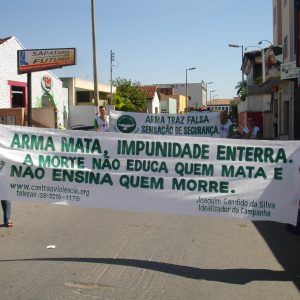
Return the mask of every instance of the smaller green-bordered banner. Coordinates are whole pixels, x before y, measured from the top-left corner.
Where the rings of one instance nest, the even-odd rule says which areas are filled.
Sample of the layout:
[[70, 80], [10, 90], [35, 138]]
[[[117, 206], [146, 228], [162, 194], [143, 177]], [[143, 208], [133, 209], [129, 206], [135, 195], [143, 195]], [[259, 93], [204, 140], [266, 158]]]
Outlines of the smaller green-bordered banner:
[[156, 114], [138, 113], [126, 112], [111, 110], [110, 113], [110, 131], [124, 133], [137, 133], [144, 134], [167, 135], [193, 136], [220, 137], [220, 127], [219, 112], [207, 112], [183, 114]]

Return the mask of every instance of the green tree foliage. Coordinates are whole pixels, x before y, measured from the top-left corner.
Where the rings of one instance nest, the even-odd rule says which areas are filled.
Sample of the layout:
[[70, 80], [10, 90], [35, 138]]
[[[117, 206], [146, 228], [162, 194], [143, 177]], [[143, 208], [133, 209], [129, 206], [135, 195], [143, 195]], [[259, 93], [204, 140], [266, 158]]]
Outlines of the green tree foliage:
[[246, 98], [248, 94], [248, 90], [247, 83], [245, 80], [242, 84], [242, 82], [238, 82], [237, 86], [235, 87], [237, 90], [237, 95], [240, 97], [241, 101], [244, 101]]
[[232, 118], [238, 120], [238, 108], [236, 103], [231, 103], [230, 106], [230, 114]]
[[113, 98], [113, 103], [115, 106], [115, 110], [126, 111], [140, 112], [145, 110], [147, 101], [146, 97], [138, 82], [133, 82], [133, 81], [121, 78], [117, 78], [113, 83], [114, 86], [116, 86], [116, 92]]

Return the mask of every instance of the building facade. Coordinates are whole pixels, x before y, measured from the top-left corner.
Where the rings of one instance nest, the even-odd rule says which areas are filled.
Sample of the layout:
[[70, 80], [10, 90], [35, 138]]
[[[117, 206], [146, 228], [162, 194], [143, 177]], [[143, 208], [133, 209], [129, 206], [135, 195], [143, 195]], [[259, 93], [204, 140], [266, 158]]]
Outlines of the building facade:
[[[167, 105], [171, 106], [170, 105], [173, 107], [170, 107], [168, 113], [171, 113], [182, 114], [186, 112], [186, 97], [182, 95], [174, 95], [171, 93], [167, 94], [163, 94], [159, 88], [160, 94], [161, 112], [167, 112], [165, 111], [164, 110], [165, 104], [163, 103], [164, 101], [169, 102], [171, 102]], [[177, 101], [174, 103], [173, 99]], [[176, 109], [175, 113], [174, 110], [174, 109]]]
[[[68, 101], [69, 111], [68, 124], [68, 128], [81, 124], [88, 125], [92, 124], [96, 114], [98, 113], [98, 108], [95, 103], [94, 96], [94, 82], [89, 80], [84, 80], [79, 78], [71, 77], [61, 77], [62, 82], [64, 87], [68, 89]], [[110, 93], [111, 89], [110, 85], [99, 84], [98, 83], [99, 99], [99, 105], [107, 105], [109, 97], [111, 97]], [[113, 85], [112, 90], [113, 95], [116, 89]]]
[[209, 110], [210, 111], [226, 111], [229, 115], [230, 111], [231, 99], [214, 99], [210, 101], [209, 105], [207, 105], [207, 107]]
[[156, 114], [161, 112], [160, 107], [160, 95], [158, 89], [158, 87], [153, 85], [143, 85], [145, 86], [140, 86], [141, 89], [144, 93], [146, 97], [147, 101], [147, 105], [146, 112], [149, 113]]
[[[18, 74], [17, 69], [17, 51], [25, 49], [15, 36], [6, 38], [0, 39], [0, 108], [6, 109], [23, 108], [24, 113], [27, 114], [27, 99], [28, 89], [27, 74]], [[32, 94], [32, 110], [42, 109], [46, 112], [48, 107], [55, 112], [55, 127], [61, 126], [65, 126], [67, 112], [68, 110], [68, 98], [67, 89], [63, 88], [61, 80], [50, 71], [42, 71], [38, 72], [32, 72], [31, 80]], [[39, 113], [33, 113], [33, 122], [39, 115]], [[49, 120], [46, 125], [48, 124], [48, 127], [52, 127], [53, 120]], [[43, 121], [47, 121], [45, 116]]]
[[265, 139], [300, 140], [300, 87], [299, 89], [300, 60], [297, 67], [297, 60], [300, 59], [300, 45], [297, 45], [298, 27], [300, 30], [300, 21], [298, 17], [300, 9], [300, 0], [273, 0], [272, 4], [273, 16], [273, 41], [263, 40], [265, 47], [258, 51], [254, 51], [250, 53], [245, 53], [243, 60], [243, 71], [247, 76], [248, 94], [245, 100], [239, 103], [239, 114], [245, 116], [239, 120], [245, 123], [247, 113], [262, 113], [262, 118], [263, 136]]
[[280, 79], [278, 86], [273, 96], [273, 113], [277, 115], [278, 137], [281, 139], [291, 139], [300, 140], [300, 95], [299, 80], [300, 64], [297, 68], [297, 61], [300, 57], [299, 53], [300, 47], [298, 39], [296, 38], [299, 34], [297, 28], [300, 21], [297, 16], [300, 9], [300, 1], [296, 0], [292, 0], [288, 1], [284, 0], [273, 0], [273, 43], [276, 45], [282, 45], [282, 56]]
[[187, 107], [198, 108], [204, 105], [205, 105], [206, 93], [204, 81], [200, 83], [188, 83], [186, 86], [186, 83], [181, 83], [159, 84], [154, 84], [159, 87], [162, 94], [165, 94], [164, 89], [172, 89], [173, 91], [173, 95], [183, 95], [185, 96], [187, 91], [188, 100], [187, 103]]

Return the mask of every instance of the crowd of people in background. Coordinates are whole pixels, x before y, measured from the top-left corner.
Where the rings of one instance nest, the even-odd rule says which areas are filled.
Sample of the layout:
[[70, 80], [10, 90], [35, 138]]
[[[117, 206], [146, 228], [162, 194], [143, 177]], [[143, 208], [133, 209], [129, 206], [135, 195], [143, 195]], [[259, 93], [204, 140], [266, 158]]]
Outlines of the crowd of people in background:
[[252, 117], [248, 117], [246, 126], [242, 129], [242, 132], [239, 132], [239, 130], [235, 130], [233, 122], [230, 119], [228, 115], [227, 111], [223, 110], [225, 111], [221, 111], [219, 116], [220, 118], [220, 137], [223, 138], [232, 138], [253, 139], [261, 139], [262, 137], [262, 133], [261, 129], [257, 126], [255, 124], [255, 119]]
[[[237, 131], [234, 124], [231, 120], [226, 110], [222, 110], [219, 115], [220, 121], [220, 138], [227, 138], [258, 139], [262, 139], [262, 132], [259, 127], [255, 125], [255, 119], [252, 117], [248, 117], [246, 125], [240, 133], [238, 129]], [[96, 115], [94, 121], [94, 129], [99, 132], [104, 132], [108, 130], [110, 125], [110, 120], [105, 106], [99, 106], [99, 114]]]
[[[236, 129], [227, 112], [228, 111], [222, 110], [219, 115], [220, 121], [220, 138], [233, 138], [254, 139], [258, 139], [262, 138], [262, 132], [259, 127], [255, 125], [255, 120], [252, 116], [247, 118], [247, 125], [243, 129], [241, 133]], [[94, 120], [94, 127], [96, 131], [100, 132], [104, 132], [108, 130], [110, 125], [110, 120], [105, 106], [99, 106], [99, 114], [97, 114]]]
[[255, 121], [253, 117], [248, 117], [247, 120], [247, 126], [243, 128], [242, 134], [244, 139], [258, 139], [262, 138], [261, 129], [257, 126], [255, 125]]

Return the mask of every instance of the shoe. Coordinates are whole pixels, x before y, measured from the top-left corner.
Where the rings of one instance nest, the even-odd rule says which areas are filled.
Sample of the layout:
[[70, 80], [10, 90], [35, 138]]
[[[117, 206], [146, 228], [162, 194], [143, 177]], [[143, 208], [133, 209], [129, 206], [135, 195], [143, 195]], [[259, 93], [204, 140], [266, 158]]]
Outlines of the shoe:
[[12, 221], [8, 221], [8, 223], [4, 225], [7, 227], [13, 227], [14, 225]]

